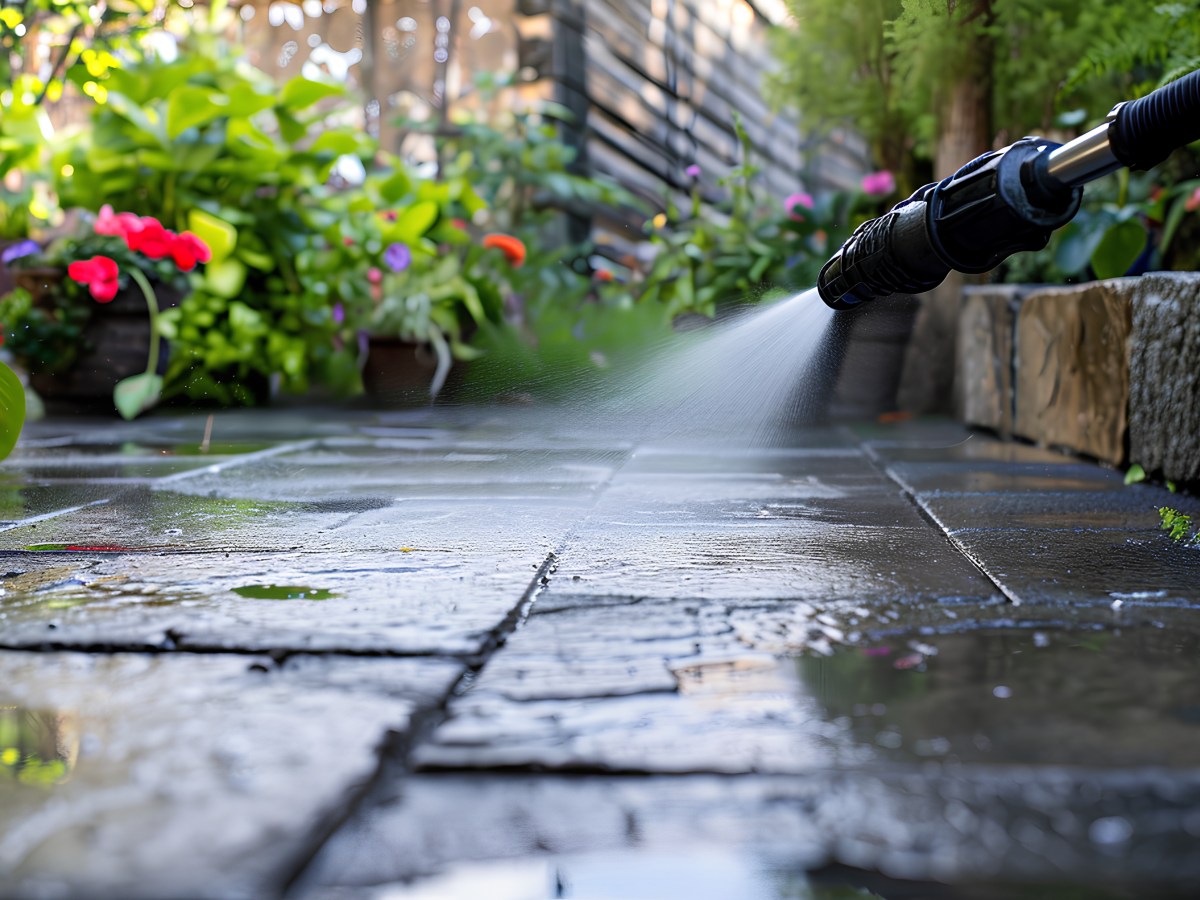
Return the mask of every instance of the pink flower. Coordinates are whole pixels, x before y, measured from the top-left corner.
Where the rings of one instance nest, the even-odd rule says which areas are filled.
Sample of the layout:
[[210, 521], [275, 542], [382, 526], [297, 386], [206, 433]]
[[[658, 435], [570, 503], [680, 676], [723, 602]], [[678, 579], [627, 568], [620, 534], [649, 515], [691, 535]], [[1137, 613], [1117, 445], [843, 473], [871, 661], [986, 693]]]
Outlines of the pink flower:
[[95, 233], [99, 235], [126, 237], [132, 231], [140, 231], [142, 227], [141, 219], [133, 213], [124, 212], [115, 214], [111, 205], [105, 203], [99, 211], [94, 228]]
[[701, 167], [697, 164], [691, 164], [685, 170], [685, 174], [690, 178], [699, 178], [702, 173]]
[[378, 267], [370, 267], [367, 271], [367, 280], [372, 285], [377, 285], [381, 283], [383, 278], [383, 273]]
[[68, 267], [68, 275], [72, 280], [87, 285], [94, 299], [100, 303], [107, 303], [113, 300], [118, 290], [119, 267], [113, 259], [105, 256], [94, 256], [89, 260], [72, 262]]
[[863, 192], [869, 196], [878, 197], [886, 197], [896, 190], [896, 181], [894, 176], [890, 171], [881, 170], [876, 172], [869, 174], [862, 179], [861, 186]]
[[803, 221], [804, 217], [796, 208], [801, 207], [811, 210], [814, 205], [814, 201], [811, 195], [805, 192], [797, 192], [788, 196], [784, 202], [784, 208], [791, 219], [798, 221]]
[[1185, 210], [1189, 212], [1193, 212], [1200, 208], [1200, 188], [1197, 188], [1187, 200], [1185, 203]]

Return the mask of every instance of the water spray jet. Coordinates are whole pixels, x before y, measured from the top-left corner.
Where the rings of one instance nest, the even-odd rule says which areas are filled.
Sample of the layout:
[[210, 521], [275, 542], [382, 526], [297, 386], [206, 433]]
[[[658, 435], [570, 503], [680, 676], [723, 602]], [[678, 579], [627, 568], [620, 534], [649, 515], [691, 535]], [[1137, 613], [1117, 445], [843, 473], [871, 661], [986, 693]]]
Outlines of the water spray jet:
[[822, 269], [816, 286], [821, 297], [834, 310], [850, 310], [869, 300], [901, 293], [922, 293], [937, 287], [952, 270], [971, 275], [988, 272], [1016, 252], [1044, 249], [1053, 231], [1069, 222], [1079, 210], [1084, 184], [1124, 167], [1147, 170], [1161, 163], [1174, 150], [1200, 139], [1200, 73], [1199, 69], [1139, 99], [1116, 105], [1102, 125], [1063, 145], [1031, 136], [978, 157], [944, 180], [923, 187], [882, 216], [862, 224]]

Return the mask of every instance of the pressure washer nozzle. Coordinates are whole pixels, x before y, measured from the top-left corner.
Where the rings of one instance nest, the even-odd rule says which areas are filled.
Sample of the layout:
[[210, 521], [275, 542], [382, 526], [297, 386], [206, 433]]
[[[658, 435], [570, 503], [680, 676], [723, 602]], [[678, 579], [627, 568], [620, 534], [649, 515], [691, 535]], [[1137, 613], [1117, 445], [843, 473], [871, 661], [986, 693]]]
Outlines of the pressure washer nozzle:
[[1200, 139], [1200, 73], [1200, 69], [1133, 102], [1118, 104], [1103, 125], [1062, 146], [1037, 138], [1025, 138], [1006, 148], [980, 156], [943, 181], [923, 187], [883, 216], [862, 224], [822, 269], [816, 286], [822, 299], [835, 310], [851, 309], [868, 300], [897, 293], [921, 293], [939, 285], [951, 270], [972, 274], [987, 272], [1018, 251], [1043, 249], [1053, 231], [1070, 221], [1079, 209], [1084, 184], [1122, 167], [1148, 168], [1158, 164], [1175, 149]]

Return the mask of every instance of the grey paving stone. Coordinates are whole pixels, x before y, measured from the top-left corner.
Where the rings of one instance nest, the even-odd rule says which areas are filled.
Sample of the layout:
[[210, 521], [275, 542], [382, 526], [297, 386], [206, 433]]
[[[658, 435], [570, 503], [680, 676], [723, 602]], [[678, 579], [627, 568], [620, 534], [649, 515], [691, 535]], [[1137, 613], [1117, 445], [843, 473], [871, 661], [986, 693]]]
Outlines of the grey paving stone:
[[261, 896], [274, 891], [314, 837], [313, 830], [323, 817], [336, 812], [377, 766], [376, 751], [388, 729], [403, 729], [418, 710], [436, 704], [461, 671], [458, 663], [436, 660], [291, 659], [280, 669], [268, 658], [192, 655], [163, 656], [0, 653], [0, 823], [0, 893], [10, 896], [191, 897]]
[[1194, 608], [1200, 601], [1200, 548], [1173, 543], [1165, 534], [1146, 531], [1088, 531], [959, 529], [953, 533], [953, 538], [1012, 599], [1021, 603], [1045, 603], [1072, 606], [1095, 605], [1181, 605]]
[[918, 495], [933, 493], [989, 493], [1035, 491], [1066, 491], [1075, 490], [1094, 491], [1123, 484], [1123, 475], [1116, 471], [1079, 463], [1072, 464], [1050, 463], [953, 461], [947, 462], [894, 463], [887, 466], [887, 473], [907, 490]]
[[87, 482], [68, 483], [56, 482], [31, 482], [24, 479], [15, 480], [10, 477], [0, 480], [0, 542], [5, 541], [3, 533], [23, 521], [31, 519], [41, 519], [69, 510], [108, 500], [115, 492], [112, 485]]
[[1146, 485], [1133, 485], [1128, 487], [1118, 486], [1098, 491], [1029, 492], [1009, 494], [929, 494], [921, 496], [920, 505], [947, 531], [982, 527], [1001, 528], [1081, 530], [1085, 529], [1158, 530], [1162, 522], [1157, 508], [1166, 505], [1200, 518], [1200, 499], [1186, 495], [1172, 494], [1165, 489]]
[[[319, 855], [300, 896], [337, 897], [336, 887], [384, 886], [388, 892], [365, 896], [409, 897], [399, 881], [444, 872], [463, 875], [464, 895], [477, 896], [514, 868], [471, 865], [482, 860], [544, 860], [548, 869], [551, 896], [556, 871], [566, 885], [593, 853], [613, 872], [641, 869], [640, 861], [658, 860], [659, 896], [701, 896], [707, 860], [735, 855], [754, 871], [775, 876], [735, 895], [773, 899], [787, 883], [802, 896], [813, 883], [802, 874], [835, 863], [852, 869], [830, 872], [816, 883], [870, 890], [873, 896], [986, 897], [1066, 896], [1069, 890], [1091, 897], [1184, 896], [1200, 882], [1200, 864], [1193, 848], [1200, 831], [1200, 778], [1193, 772], [1167, 774], [1148, 769], [1109, 774], [1083, 768], [943, 767], [927, 763], [919, 769], [779, 777], [511, 777], [447, 775], [418, 777], [361, 810]], [[422, 896], [439, 896], [436, 879]], [[630, 885], [630, 891], [651, 889], [649, 881]]]
[[932, 444], [898, 444], [891, 442], [868, 442], [864, 448], [872, 458], [888, 463], [934, 463], [976, 461], [1010, 463], [1047, 464], [1078, 464], [1078, 458], [1064, 452], [1053, 450], [1013, 441], [999, 441], [981, 433], [972, 433], [959, 440], [942, 445]]
[[[487, 555], [419, 549], [406, 553], [144, 553], [1, 553], [0, 645], [15, 647], [218, 648], [236, 650], [344, 650], [357, 652], [473, 654], [481, 650], [498, 624], [517, 606], [545, 557], [498, 552]], [[236, 591], [278, 586], [329, 592], [329, 599], [258, 599]]]
[[948, 596], [988, 599], [995, 589], [937, 533], [927, 526], [895, 527], [832, 525], [819, 521], [772, 519], [670, 527], [652, 524], [636, 528], [601, 527], [575, 537], [560, 556], [552, 590], [611, 596], [745, 600], [781, 599], [869, 602], [898, 598], [922, 600]]

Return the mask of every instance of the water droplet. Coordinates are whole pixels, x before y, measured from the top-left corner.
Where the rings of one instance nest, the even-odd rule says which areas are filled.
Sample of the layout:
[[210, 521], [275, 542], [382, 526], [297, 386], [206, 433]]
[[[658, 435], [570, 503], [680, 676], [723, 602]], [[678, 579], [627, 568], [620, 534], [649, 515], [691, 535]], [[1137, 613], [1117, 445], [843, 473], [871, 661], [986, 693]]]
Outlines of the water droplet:
[[1100, 818], [1093, 821], [1088, 831], [1089, 838], [1095, 843], [1105, 845], [1119, 844], [1129, 840], [1133, 833], [1133, 826], [1125, 819], [1118, 816]]

